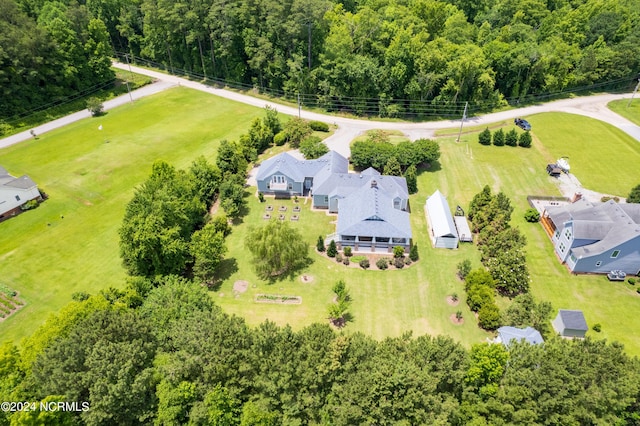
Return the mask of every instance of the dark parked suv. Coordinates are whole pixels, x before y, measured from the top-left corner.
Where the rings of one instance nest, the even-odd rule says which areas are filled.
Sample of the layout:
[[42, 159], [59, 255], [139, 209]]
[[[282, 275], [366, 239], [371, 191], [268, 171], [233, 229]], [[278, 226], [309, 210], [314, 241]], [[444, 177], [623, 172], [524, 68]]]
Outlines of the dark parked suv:
[[531, 126], [529, 122], [527, 120], [519, 118], [515, 118], [514, 121], [515, 125], [526, 131], [527, 131], [531, 130]]

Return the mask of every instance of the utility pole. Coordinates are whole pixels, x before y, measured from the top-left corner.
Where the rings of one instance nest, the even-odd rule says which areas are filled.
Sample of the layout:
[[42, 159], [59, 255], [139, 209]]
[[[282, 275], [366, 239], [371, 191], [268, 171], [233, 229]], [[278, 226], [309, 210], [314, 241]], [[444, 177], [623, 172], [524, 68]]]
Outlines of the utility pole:
[[635, 88], [631, 98], [628, 104], [627, 103], [627, 108], [630, 106], [634, 98], [636, 93], [637, 93], [640, 86], [640, 74], [638, 74], [638, 83]]
[[458, 137], [456, 140], [456, 142], [460, 142], [460, 139], [464, 122], [464, 121], [466, 118], [468, 106], [468, 102], [465, 102], [465, 107], [463, 112], [463, 116], [462, 116], [460, 128]]
[[[131, 77], [132, 78], [133, 78], [133, 74], [131, 68], [130, 61], [129, 63], [128, 53], [125, 53], [125, 56], [130, 73]], [[132, 95], [130, 89], [129, 82], [130, 81], [126, 80], [126, 84], [128, 92], [130, 98], [130, 102], [133, 103], [133, 100]]]

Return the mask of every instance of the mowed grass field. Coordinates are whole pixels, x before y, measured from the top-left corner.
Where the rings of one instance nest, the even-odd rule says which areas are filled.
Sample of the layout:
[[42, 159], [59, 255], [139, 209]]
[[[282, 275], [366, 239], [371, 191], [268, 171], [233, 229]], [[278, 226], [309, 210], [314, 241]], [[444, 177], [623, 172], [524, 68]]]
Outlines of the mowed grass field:
[[[321, 212], [312, 212], [304, 204], [300, 222], [292, 225], [299, 228], [309, 245], [314, 263], [295, 277], [271, 284], [258, 279], [252, 269], [250, 259], [243, 250], [243, 243], [249, 224], [259, 225], [267, 203], [291, 206], [292, 201], [270, 200], [263, 205], [258, 202], [253, 188], [249, 198], [249, 214], [229, 238], [230, 252], [235, 266], [220, 287], [216, 300], [228, 312], [245, 317], [250, 324], [256, 325], [268, 318], [281, 325], [289, 324], [297, 330], [313, 321], [326, 321], [327, 307], [333, 297], [331, 287], [340, 277], [345, 280], [353, 298], [352, 312], [354, 320], [345, 327], [346, 332], [362, 332], [381, 338], [411, 331], [415, 334], [446, 334], [468, 346], [484, 340], [491, 335], [479, 329], [474, 318], [464, 303], [463, 285], [455, 276], [456, 264], [467, 257], [475, 267], [480, 266], [478, 249], [466, 243], [454, 251], [435, 249], [430, 246], [423, 209], [426, 198], [438, 188], [447, 196], [452, 209], [459, 204], [466, 210], [472, 197], [487, 183], [494, 192], [503, 191], [509, 196], [515, 208], [512, 223], [523, 231], [527, 238], [528, 261], [532, 280], [531, 291], [537, 299], [551, 302], [555, 309], [582, 309], [590, 326], [599, 322], [602, 326], [602, 333], [588, 332], [592, 337], [620, 341], [631, 354], [640, 355], [640, 319], [632, 314], [640, 308], [640, 297], [630, 285], [609, 283], [603, 276], [573, 276], [557, 261], [550, 241], [540, 225], [528, 223], [522, 218], [527, 207], [526, 195], [561, 195], [554, 179], [545, 173], [545, 164], [561, 155], [552, 152], [560, 147], [545, 131], [541, 139], [535, 129], [545, 126], [566, 127], [565, 121], [577, 118], [576, 124], [582, 126], [575, 138], [562, 138], [573, 143], [590, 134], [600, 134], [603, 138], [590, 138], [593, 149], [585, 154], [585, 161], [598, 162], [605, 146], [630, 150], [626, 158], [633, 164], [640, 160], [640, 144], [635, 149], [631, 140], [612, 127], [593, 120], [562, 114], [543, 114], [527, 118], [534, 124], [534, 143], [531, 149], [507, 147], [482, 146], [477, 143], [477, 134], [464, 135], [460, 143], [455, 142], [455, 137], [439, 139], [442, 153], [441, 161], [419, 175], [419, 193], [411, 196], [411, 218], [414, 240], [419, 246], [421, 258], [419, 262], [404, 270], [368, 271], [344, 266], [314, 253], [317, 236], [335, 232], [335, 217]], [[304, 304], [285, 306], [252, 303], [257, 293], [266, 293], [302, 296]], [[624, 188], [634, 178], [621, 167], [611, 171], [601, 179], [611, 179]], [[233, 282], [244, 279], [250, 283], [249, 290], [241, 294], [233, 293]], [[464, 325], [454, 325], [448, 317], [460, 309], [465, 319]], [[456, 308], [447, 304], [446, 297], [453, 293], [459, 294], [461, 302]], [[313, 283], [303, 284], [300, 277], [304, 274], [313, 276]], [[508, 305], [508, 301], [500, 300], [501, 307]], [[586, 177], [577, 175], [582, 182]]]
[[[94, 294], [108, 286], [122, 287], [126, 276], [119, 257], [118, 232], [126, 204], [131, 198], [135, 187], [147, 178], [154, 160], [162, 159], [179, 168], [187, 167], [200, 154], [213, 162], [220, 139], [237, 139], [248, 127], [252, 119], [263, 115], [262, 110], [183, 88], [175, 88], [111, 111], [102, 117], [84, 120], [0, 151], [0, 164], [15, 175], [28, 174], [51, 197], [39, 207], [0, 224], [0, 282], [20, 292], [20, 297], [27, 302], [27, 306], [0, 324], [0, 341], [9, 340], [17, 341], [33, 332], [47, 317], [70, 301], [72, 293], [82, 291]], [[102, 123], [103, 131], [97, 130]]]
[[610, 102], [607, 107], [618, 114], [626, 118], [636, 124], [640, 126], [640, 95], [637, 95], [631, 102], [627, 99], [623, 99]]
[[[426, 198], [438, 188], [446, 195], [452, 208], [459, 204], [466, 210], [473, 195], [486, 184], [507, 194], [516, 208], [512, 221], [526, 233], [533, 293], [538, 299], [551, 301], [555, 308], [583, 309], [589, 324], [602, 323], [602, 333], [590, 335], [623, 342], [630, 353], [640, 355], [640, 318], [632, 316], [640, 307], [640, 297], [628, 285], [608, 283], [603, 277], [571, 276], [553, 255], [551, 244], [539, 225], [525, 223], [522, 216], [527, 206], [526, 195], [560, 195], [555, 182], [543, 172], [547, 162], [562, 155], [565, 126], [574, 116], [548, 114], [528, 117], [534, 128], [534, 145], [531, 149], [479, 146], [476, 134], [466, 134], [458, 144], [454, 137], [441, 139], [442, 160], [419, 175], [419, 193], [411, 197], [411, 223], [422, 260], [405, 270], [369, 271], [344, 266], [314, 253], [316, 238], [334, 232], [336, 217], [312, 211], [302, 198], [300, 220], [292, 223], [308, 242], [313, 263], [295, 276], [271, 284], [256, 277], [243, 241], [250, 227], [263, 225], [264, 204], [258, 202], [254, 188], [247, 189], [248, 213], [234, 228], [228, 240], [229, 253], [221, 268], [221, 285], [210, 295], [227, 312], [244, 317], [251, 326], [267, 319], [299, 329], [315, 321], [326, 321], [327, 307], [333, 297], [331, 288], [338, 279], [345, 279], [353, 299], [352, 320], [344, 330], [349, 333], [360, 331], [380, 339], [413, 330], [414, 334], [446, 334], [468, 346], [492, 336], [478, 328], [464, 301], [463, 283], [455, 277], [456, 264], [470, 258], [475, 268], [480, 265], [477, 247], [467, 244], [454, 251], [432, 249], [428, 236], [423, 208]], [[125, 275], [119, 260], [117, 232], [125, 207], [135, 187], [147, 177], [153, 160], [163, 159], [178, 167], [185, 167], [201, 153], [213, 162], [220, 139], [236, 139], [263, 111], [184, 89], [174, 89], [111, 112], [102, 118], [86, 120], [28, 142], [0, 151], [0, 163], [15, 174], [28, 173], [52, 198], [37, 209], [0, 224], [0, 281], [19, 291], [29, 305], [0, 326], [2, 340], [17, 340], [29, 334], [51, 314], [69, 301], [74, 291], [95, 293], [104, 288], [124, 285]], [[585, 161], [600, 162], [604, 146], [629, 150], [626, 160], [636, 165], [640, 152], [614, 129], [593, 120], [579, 121], [582, 137], [602, 132], [603, 138], [594, 139]], [[301, 305], [258, 304], [253, 301], [257, 293], [303, 296]], [[614, 180], [626, 188], [635, 179], [622, 168], [612, 168], [601, 178]], [[286, 205], [288, 221], [294, 204], [292, 200], [267, 200], [275, 206]], [[239, 280], [249, 281], [248, 291], [235, 293], [232, 285]], [[463, 311], [464, 325], [454, 325], [449, 319], [458, 310]], [[445, 298], [455, 292], [461, 299], [458, 306], [450, 306]], [[302, 283], [301, 275], [313, 277], [312, 283]], [[586, 185], [584, 176], [576, 175]], [[548, 134], [541, 129], [548, 125]]]

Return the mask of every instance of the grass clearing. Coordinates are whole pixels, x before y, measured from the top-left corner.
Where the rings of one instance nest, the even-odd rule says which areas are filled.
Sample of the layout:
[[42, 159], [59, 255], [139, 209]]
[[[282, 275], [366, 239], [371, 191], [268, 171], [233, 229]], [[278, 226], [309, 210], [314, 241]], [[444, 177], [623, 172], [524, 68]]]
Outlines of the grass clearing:
[[636, 97], [629, 105], [629, 100], [625, 99], [618, 100], [608, 103], [607, 107], [613, 111], [629, 120], [635, 124], [640, 126], [640, 97]]
[[[72, 292], [83, 291], [94, 294], [110, 286], [120, 287], [124, 285], [125, 274], [120, 261], [117, 234], [126, 204], [130, 199], [136, 186], [148, 177], [153, 160], [162, 159], [179, 168], [187, 167], [194, 158], [202, 154], [212, 162], [221, 138], [236, 139], [245, 132], [253, 118], [262, 116], [263, 112], [259, 109], [183, 88], [175, 88], [112, 110], [102, 117], [83, 120], [43, 135], [36, 141], [31, 140], [0, 150], [0, 163], [14, 175], [29, 174], [51, 198], [39, 207], [0, 224], [0, 251], [3, 284], [19, 291], [26, 306], [0, 324], [0, 334], [4, 340], [16, 341], [32, 333], [47, 317], [70, 301]], [[103, 131], [97, 130], [102, 123]]]
[[[348, 323], [345, 332], [363, 332], [379, 339], [408, 332], [450, 335], [467, 346], [484, 340], [491, 335], [478, 328], [474, 316], [466, 306], [462, 282], [456, 278], [456, 265], [468, 257], [474, 268], [480, 266], [478, 249], [466, 243], [454, 251], [431, 248], [423, 208], [426, 198], [439, 188], [447, 197], [452, 210], [458, 203], [466, 210], [473, 195], [488, 183], [494, 191], [505, 191], [515, 206], [513, 223], [525, 232], [533, 293], [538, 299], [551, 301], [555, 308], [582, 309], [589, 324], [602, 323], [602, 332], [588, 335], [623, 342], [632, 355], [640, 355], [640, 318], [631, 314], [640, 309], [640, 297], [629, 284], [609, 283], [601, 276], [571, 276], [555, 257], [551, 243], [540, 226], [523, 221], [527, 195], [561, 195], [553, 179], [544, 172], [546, 163], [564, 154], [565, 149], [577, 150], [581, 139], [590, 141], [589, 149], [570, 155], [578, 179], [598, 190], [611, 182], [629, 189], [635, 177], [624, 167], [598, 169], [606, 149], [626, 152], [625, 162], [638, 163], [638, 145], [631, 144], [628, 137], [597, 121], [564, 114], [542, 114], [528, 118], [534, 127], [534, 145], [529, 149], [478, 145], [476, 134], [464, 134], [459, 144], [454, 137], [440, 139], [442, 154], [440, 161], [418, 175], [420, 193], [411, 196], [411, 223], [421, 260], [404, 270], [373, 271], [350, 268], [314, 253], [317, 238], [334, 232], [336, 216], [310, 210], [310, 202], [300, 198], [300, 220], [290, 222], [302, 232], [314, 262], [299, 274], [271, 284], [257, 278], [243, 242], [250, 226], [262, 226], [266, 203], [287, 206], [286, 219], [291, 217], [295, 201], [270, 199], [260, 204], [252, 187], [247, 190], [248, 212], [234, 227], [228, 240], [229, 254], [220, 267], [221, 285], [211, 296], [227, 312], [241, 316], [254, 326], [267, 319], [299, 329], [311, 323], [327, 321], [327, 308], [334, 296], [331, 288], [338, 279], [344, 279], [351, 293], [353, 322]], [[73, 291], [96, 292], [110, 286], [123, 286], [125, 275], [118, 255], [117, 232], [125, 207], [137, 185], [147, 177], [153, 160], [163, 159], [182, 169], [200, 154], [212, 161], [221, 138], [235, 139], [247, 130], [252, 119], [263, 115], [261, 110], [182, 88], [176, 88], [109, 112], [103, 117], [85, 120], [0, 151], [0, 163], [14, 174], [27, 173], [52, 197], [37, 209], [0, 224], [0, 254], [3, 284], [19, 291], [25, 307], [0, 324], [2, 339], [15, 341], [33, 332], [49, 315], [70, 301]], [[301, 296], [302, 304], [254, 303], [257, 294]], [[245, 292], [234, 292], [233, 284], [241, 279], [249, 283]], [[464, 323], [456, 326], [449, 317], [462, 310]], [[587, 171], [581, 163], [592, 165], [598, 170], [593, 176], [582, 176]], [[456, 292], [461, 302], [453, 307], [445, 299]], [[283, 149], [279, 147], [264, 156], [271, 156]]]

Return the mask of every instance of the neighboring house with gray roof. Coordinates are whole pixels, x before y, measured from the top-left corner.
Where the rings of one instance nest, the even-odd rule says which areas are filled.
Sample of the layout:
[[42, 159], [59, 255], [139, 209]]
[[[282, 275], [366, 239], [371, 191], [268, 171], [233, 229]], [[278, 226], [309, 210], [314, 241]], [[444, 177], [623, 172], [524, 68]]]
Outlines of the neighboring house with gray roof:
[[0, 221], [4, 220], [17, 214], [21, 211], [20, 207], [29, 201], [35, 199], [40, 200], [41, 196], [36, 184], [31, 178], [26, 175], [17, 178], [10, 175], [7, 170], [0, 166]]
[[401, 246], [408, 250], [411, 242], [411, 232], [409, 218], [409, 196], [405, 178], [401, 177], [381, 175], [377, 170], [370, 168], [358, 173], [348, 173], [348, 160], [334, 150], [315, 160], [299, 160], [287, 153], [280, 154], [263, 162], [258, 171], [256, 179], [259, 192], [281, 196], [311, 196], [313, 208], [326, 209], [331, 213], [339, 213], [336, 233], [329, 236], [327, 240], [335, 240], [339, 247], [350, 246], [356, 251], [391, 251], [394, 246]]
[[425, 208], [425, 212], [428, 218], [429, 231], [433, 244], [437, 248], [444, 248], [453, 249], [457, 248], [459, 239], [457, 231], [451, 211], [444, 195], [437, 189], [426, 201]]
[[562, 262], [574, 273], [607, 273], [612, 270], [620, 270], [634, 275], [640, 272], [640, 204], [616, 203], [612, 200], [602, 203], [591, 203], [583, 198], [571, 204], [558, 206], [546, 206], [542, 219], [551, 227], [552, 239], [556, 253]]
[[500, 343], [507, 347], [513, 340], [520, 341], [525, 341], [533, 345], [540, 344], [544, 342], [544, 341], [539, 331], [532, 327], [520, 328], [509, 326], [503, 326], [497, 329], [498, 335], [494, 341], [496, 343]]
[[575, 338], [573, 337], [584, 338], [588, 328], [584, 315], [581, 310], [564, 310], [560, 309], [556, 318], [552, 321], [552, 325], [555, 331], [564, 337], [568, 337]]

